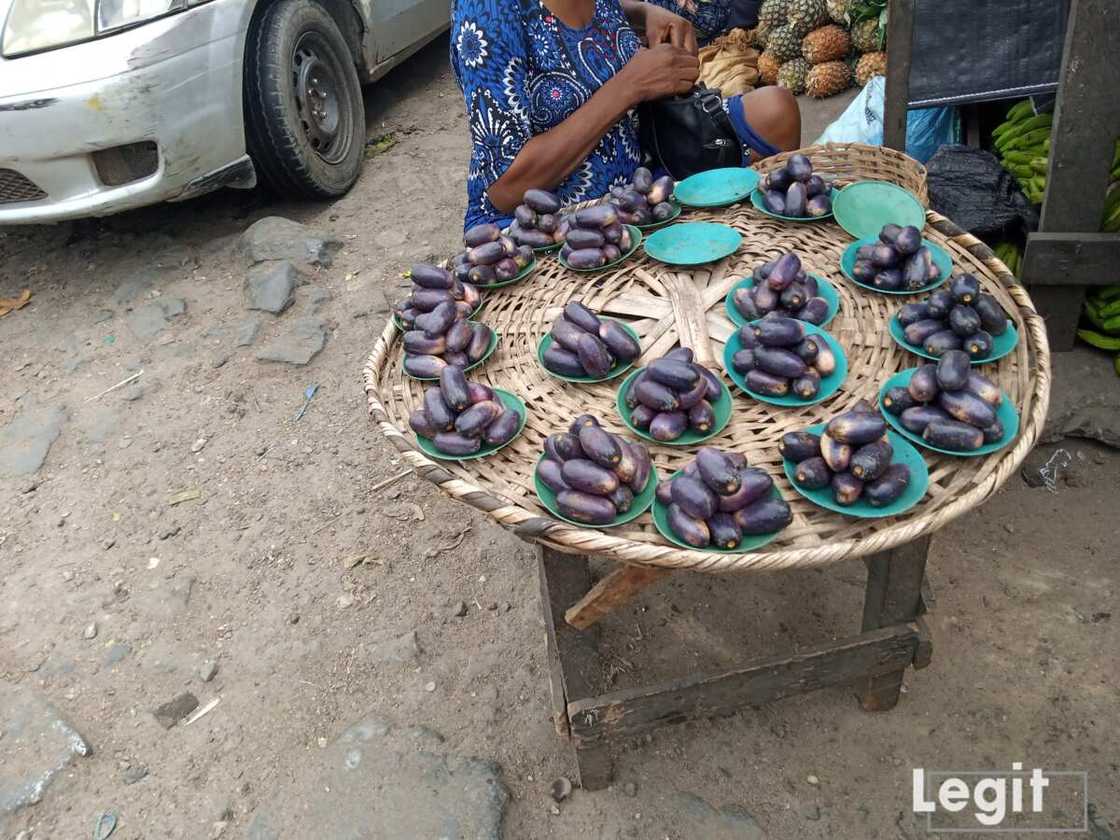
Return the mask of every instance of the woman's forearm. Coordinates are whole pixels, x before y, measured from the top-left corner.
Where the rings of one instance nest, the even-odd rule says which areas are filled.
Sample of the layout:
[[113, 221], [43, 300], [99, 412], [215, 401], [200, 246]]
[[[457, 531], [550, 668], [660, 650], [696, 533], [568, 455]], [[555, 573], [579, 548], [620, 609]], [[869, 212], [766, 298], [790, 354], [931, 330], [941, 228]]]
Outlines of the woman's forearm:
[[592, 97], [569, 117], [548, 131], [535, 136], [525, 144], [505, 173], [488, 187], [487, 193], [492, 204], [503, 212], [509, 213], [520, 203], [526, 190], [534, 188], [552, 189], [559, 184], [589, 156], [601, 139], [638, 101], [623, 74], [617, 74], [595, 92]]
[[639, 32], [643, 32], [645, 28], [645, 17], [647, 4], [638, 0], [622, 0], [621, 4], [624, 12], [629, 22], [633, 28]]

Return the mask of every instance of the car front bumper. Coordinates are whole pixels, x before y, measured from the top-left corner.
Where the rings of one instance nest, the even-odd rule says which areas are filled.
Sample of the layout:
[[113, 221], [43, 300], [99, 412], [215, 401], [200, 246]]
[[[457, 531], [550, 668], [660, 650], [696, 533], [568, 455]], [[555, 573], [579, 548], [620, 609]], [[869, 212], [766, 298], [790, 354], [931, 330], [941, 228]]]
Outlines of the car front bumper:
[[[242, 101], [243, 57], [246, 31], [253, 4], [239, 0], [217, 0], [105, 38], [19, 58], [0, 60], [0, 224], [35, 223], [101, 215], [203, 192], [235, 178], [250, 186], [252, 170], [245, 153]], [[158, 157], [144, 164], [142, 176], [130, 181], [105, 177], [105, 151], [154, 144]]]

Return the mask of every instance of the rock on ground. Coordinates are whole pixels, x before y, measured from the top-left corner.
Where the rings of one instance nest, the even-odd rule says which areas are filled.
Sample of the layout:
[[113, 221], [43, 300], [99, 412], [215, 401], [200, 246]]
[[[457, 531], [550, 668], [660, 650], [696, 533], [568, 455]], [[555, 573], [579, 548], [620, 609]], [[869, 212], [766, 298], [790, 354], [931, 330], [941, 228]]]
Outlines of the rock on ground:
[[165, 297], [140, 306], [128, 314], [127, 321], [130, 329], [137, 337], [142, 339], [151, 338], [163, 331], [170, 323], [170, 318], [181, 316], [186, 310], [186, 304], [182, 298]]
[[13, 477], [32, 474], [38, 471], [45, 460], [51, 446], [60, 434], [65, 415], [61, 408], [37, 411], [24, 410], [0, 431], [0, 476]]
[[38, 803], [60, 772], [77, 757], [89, 756], [92, 751], [87, 742], [47, 701], [29, 689], [0, 681], [0, 757], [0, 829], [4, 828], [7, 817], [24, 807]]
[[333, 260], [333, 256], [342, 246], [342, 242], [332, 236], [312, 230], [292, 220], [274, 216], [258, 220], [244, 232], [239, 243], [239, 250], [251, 264], [272, 260], [291, 260], [329, 267]]
[[247, 308], [276, 314], [280, 314], [294, 302], [293, 292], [300, 278], [299, 272], [289, 260], [283, 260], [255, 264], [250, 268], [245, 284]]
[[322, 320], [307, 315], [294, 320], [287, 327], [285, 331], [257, 351], [256, 356], [257, 360], [280, 362], [296, 365], [306, 365], [324, 348], [326, 340], [326, 326]]
[[471, 840], [499, 840], [505, 808], [509, 798], [497, 764], [485, 759], [443, 753], [441, 736], [423, 727], [402, 728], [372, 717], [348, 727], [336, 741], [314, 757], [315, 767], [305, 788], [276, 791], [272, 800], [258, 808], [248, 828], [248, 840], [278, 840], [289, 837], [328, 837], [334, 840], [359, 840], [363, 838], [467, 838]]

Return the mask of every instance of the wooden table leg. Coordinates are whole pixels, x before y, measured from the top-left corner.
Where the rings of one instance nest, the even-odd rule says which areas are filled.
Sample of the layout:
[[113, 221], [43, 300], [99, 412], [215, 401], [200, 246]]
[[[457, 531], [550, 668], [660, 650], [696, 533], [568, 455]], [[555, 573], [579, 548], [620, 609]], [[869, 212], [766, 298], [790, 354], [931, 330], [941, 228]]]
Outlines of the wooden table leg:
[[[864, 632], [915, 620], [920, 613], [922, 601], [922, 587], [930, 540], [925, 537], [911, 543], [873, 556], [867, 560], [868, 572], [862, 627]], [[906, 667], [886, 674], [867, 678], [860, 683], [860, 696], [862, 707], [868, 711], [883, 711], [891, 709], [897, 704]]]
[[[541, 546], [538, 558], [538, 566], [552, 697], [554, 722], [559, 733], [571, 737], [567, 709], [570, 702], [594, 696], [602, 673], [594, 631], [581, 631], [565, 623], [562, 618], [566, 609], [585, 595], [592, 586], [587, 557], [559, 553]], [[609, 785], [612, 771], [609, 750], [605, 744], [584, 745], [578, 737], [572, 737], [571, 741], [580, 785], [589, 790], [602, 789]]]
[[670, 570], [663, 568], [636, 566], [622, 564], [599, 581], [577, 602], [565, 611], [566, 622], [577, 629], [586, 629], [615, 609], [627, 602], [645, 588], [669, 574]]

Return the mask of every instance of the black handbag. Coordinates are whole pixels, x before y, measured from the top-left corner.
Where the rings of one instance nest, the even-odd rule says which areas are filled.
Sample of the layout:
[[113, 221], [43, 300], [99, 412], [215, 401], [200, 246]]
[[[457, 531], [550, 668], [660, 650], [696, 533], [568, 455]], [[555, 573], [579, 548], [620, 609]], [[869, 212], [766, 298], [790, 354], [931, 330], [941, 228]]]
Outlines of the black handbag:
[[723, 108], [719, 90], [696, 86], [689, 94], [643, 103], [639, 108], [639, 126], [641, 146], [646, 165], [651, 168], [663, 168], [677, 181], [699, 172], [724, 167], [737, 167], [745, 164], [742, 144]]

